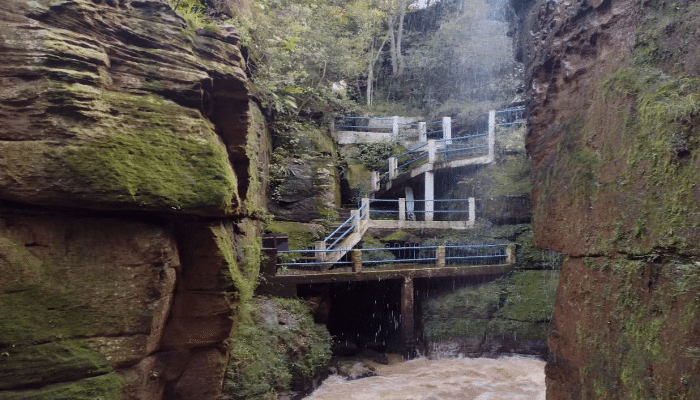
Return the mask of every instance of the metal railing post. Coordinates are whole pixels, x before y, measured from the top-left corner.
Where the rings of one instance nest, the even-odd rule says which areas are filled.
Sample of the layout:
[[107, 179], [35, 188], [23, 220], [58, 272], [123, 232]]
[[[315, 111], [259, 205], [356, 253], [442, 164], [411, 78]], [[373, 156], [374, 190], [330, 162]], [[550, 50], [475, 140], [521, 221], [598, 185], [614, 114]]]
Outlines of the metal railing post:
[[427, 129], [426, 122], [419, 122], [418, 125], [419, 138], [419, 142], [426, 142], [427, 140]]

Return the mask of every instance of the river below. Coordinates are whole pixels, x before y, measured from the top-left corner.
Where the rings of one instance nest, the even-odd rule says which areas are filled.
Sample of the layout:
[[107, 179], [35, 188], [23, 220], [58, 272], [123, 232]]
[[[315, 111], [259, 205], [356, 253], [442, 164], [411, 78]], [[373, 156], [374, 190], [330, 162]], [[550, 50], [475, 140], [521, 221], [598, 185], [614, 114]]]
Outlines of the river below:
[[335, 375], [328, 378], [319, 388], [305, 399], [310, 400], [504, 400], [545, 400], [545, 389], [544, 362], [536, 359], [515, 356], [496, 359], [478, 358], [427, 359], [420, 358], [391, 365], [376, 365], [378, 376], [349, 381]]

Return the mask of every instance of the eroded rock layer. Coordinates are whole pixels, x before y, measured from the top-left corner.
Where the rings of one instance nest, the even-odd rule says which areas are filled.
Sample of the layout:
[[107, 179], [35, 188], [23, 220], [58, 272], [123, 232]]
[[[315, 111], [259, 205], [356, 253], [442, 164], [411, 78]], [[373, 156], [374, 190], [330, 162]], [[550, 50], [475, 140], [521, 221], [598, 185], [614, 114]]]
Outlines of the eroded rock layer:
[[539, 247], [556, 250], [570, 256], [562, 269], [549, 343], [551, 354], [546, 370], [549, 399], [650, 399], [695, 398], [700, 396], [700, 359], [697, 347], [700, 325], [696, 317], [700, 307], [700, 241], [700, 190], [697, 185], [700, 168], [700, 70], [698, 61], [700, 4], [690, 1], [558, 1], [515, 2], [522, 22], [517, 40], [530, 88], [528, 150], [533, 160], [533, 199], [536, 243]]
[[250, 103], [237, 35], [232, 26], [197, 28], [188, 25], [165, 1], [11, 0], [0, 3], [0, 220], [0, 399], [220, 399], [228, 356], [228, 343], [238, 305], [250, 299], [259, 266], [260, 211], [266, 200], [260, 173], [268, 158], [267, 135], [261, 113]]

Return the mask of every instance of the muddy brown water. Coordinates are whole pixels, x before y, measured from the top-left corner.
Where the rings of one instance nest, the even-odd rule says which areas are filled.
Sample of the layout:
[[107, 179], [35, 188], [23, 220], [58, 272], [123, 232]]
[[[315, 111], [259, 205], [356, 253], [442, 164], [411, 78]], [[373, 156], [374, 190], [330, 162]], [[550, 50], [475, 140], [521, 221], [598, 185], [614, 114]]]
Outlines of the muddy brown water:
[[515, 356], [496, 359], [478, 358], [429, 359], [423, 358], [387, 365], [376, 365], [378, 376], [349, 381], [335, 375], [328, 378], [319, 388], [306, 398], [310, 400], [545, 400], [545, 389], [544, 362], [538, 359]]

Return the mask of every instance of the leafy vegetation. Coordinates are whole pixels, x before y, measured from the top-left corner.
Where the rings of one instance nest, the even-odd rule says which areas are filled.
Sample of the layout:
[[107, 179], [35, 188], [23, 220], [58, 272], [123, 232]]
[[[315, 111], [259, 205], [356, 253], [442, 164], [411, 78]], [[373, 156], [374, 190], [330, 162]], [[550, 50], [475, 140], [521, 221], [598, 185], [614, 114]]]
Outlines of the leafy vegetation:
[[[494, 102], [512, 98], [519, 74], [512, 60], [510, 39], [506, 35], [507, 25], [497, 5], [479, 0], [444, 0], [425, 9], [411, 8], [408, 0], [355, 0], [349, 1], [327, 0], [272, 0], [260, 1], [238, 0], [171, 0], [171, 5], [193, 27], [210, 29], [213, 22], [234, 25], [239, 29], [253, 89], [270, 116], [285, 121], [339, 112], [388, 112], [399, 103], [412, 109], [415, 114], [459, 112], [453, 105], [484, 102], [478, 110], [491, 108]], [[493, 74], [509, 77], [499, 80], [501, 87], [486, 86]]]

